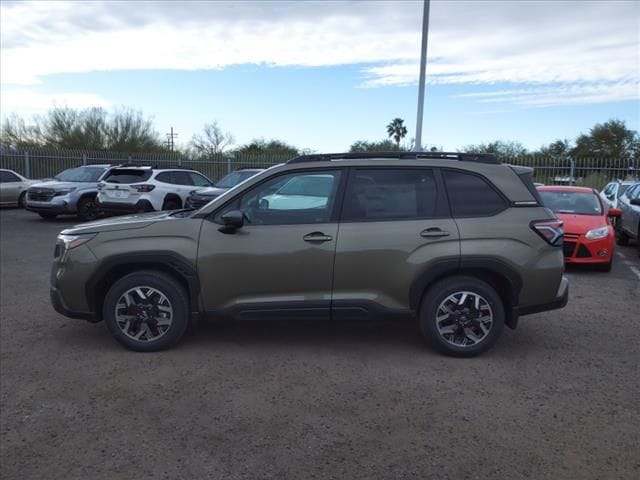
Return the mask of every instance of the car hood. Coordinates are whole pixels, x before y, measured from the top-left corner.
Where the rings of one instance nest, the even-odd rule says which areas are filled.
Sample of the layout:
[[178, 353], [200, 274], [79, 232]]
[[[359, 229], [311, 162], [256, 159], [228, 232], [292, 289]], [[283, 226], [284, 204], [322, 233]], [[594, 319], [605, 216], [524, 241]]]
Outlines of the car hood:
[[229, 189], [217, 187], [205, 187], [195, 190], [194, 193], [195, 195], [211, 197], [215, 197], [220, 195], [226, 192]]
[[592, 229], [609, 225], [605, 217], [600, 215], [583, 215], [560, 213], [554, 213], [558, 218], [564, 222], [564, 233], [583, 234]]
[[45, 188], [57, 190], [61, 190], [71, 188], [83, 188], [89, 186], [97, 186], [97, 183], [91, 182], [63, 182], [55, 180], [48, 181], [41, 181], [37, 183], [30, 185], [30, 188]]
[[60, 233], [73, 235], [85, 233], [94, 233], [132, 229], [137, 229], [145, 227], [159, 221], [172, 221], [184, 219], [184, 217], [174, 215], [177, 211], [161, 211], [157, 212], [114, 217], [81, 224], [64, 230]]

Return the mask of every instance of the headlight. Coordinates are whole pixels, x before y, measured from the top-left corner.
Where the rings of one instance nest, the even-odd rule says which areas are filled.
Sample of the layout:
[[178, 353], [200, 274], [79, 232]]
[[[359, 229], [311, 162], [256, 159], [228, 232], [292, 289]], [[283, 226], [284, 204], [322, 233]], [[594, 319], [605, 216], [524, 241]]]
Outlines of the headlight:
[[607, 226], [603, 227], [602, 227], [590, 230], [585, 234], [585, 238], [588, 239], [599, 239], [607, 237], [609, 231]]
[[72, 235], [68, 235], [62, 234], [58, 235], [57, 239], [64, 244], [64, 251], [69, 250], [77, 247], [82, 245], [86, 243], [92, 239], [98, 234], [94, 233], [86, 233], [88, 234]]
[[65, 195], [74, 191], [75, 189], [76, 191], [76, 187], [69, 187], [71, 188], [67, 188], [59, 190], [58, 189], [55, 193], [55, 196], [60, 196]]

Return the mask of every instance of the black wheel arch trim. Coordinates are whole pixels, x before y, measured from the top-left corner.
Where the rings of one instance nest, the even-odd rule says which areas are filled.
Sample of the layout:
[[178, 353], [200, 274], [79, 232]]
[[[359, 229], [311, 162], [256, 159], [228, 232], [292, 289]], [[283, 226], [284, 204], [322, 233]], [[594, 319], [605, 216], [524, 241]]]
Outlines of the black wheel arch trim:
[[452, 275], [470, 273], [474, 271], [485, 271], [505, 279], [507, 283], [510, 305], [505, 305], [506, 321], [507, 325], [514, 328], [517, 321], [517, 315], [510, 315], [511, 307], [517, 307], [519, 300], [520, 292], [522, 288], [522, 278], [515, 268], [505, 262], [492, 257], [470, 255], [457, 258], [442, 259], [428, 264], [413, 282], [410, 288], [409, 301], [411, 310], [417, 311], [424, 292], [430, 285], [441, 278]]
[[85, 292], [89, 307], [98, 315], [100, 315], [99, 309], [95, 309], [97, 301], [97, 288], [102, 280], [113, 270], [125, 265], [130, 266], [140, 265], [142, 270], [153, 269], [153, 265], [161, 266], [180, 278], [187, 284], [188, 288], [189, 305], [191, 313], [200, 311], [198, 300], [200, 289], [200, 282], [195, 267], [184, 257], [171, 251], [147, 251], [135, 253], [115, 255], [103, 259], [98, 267], [86, 283]]

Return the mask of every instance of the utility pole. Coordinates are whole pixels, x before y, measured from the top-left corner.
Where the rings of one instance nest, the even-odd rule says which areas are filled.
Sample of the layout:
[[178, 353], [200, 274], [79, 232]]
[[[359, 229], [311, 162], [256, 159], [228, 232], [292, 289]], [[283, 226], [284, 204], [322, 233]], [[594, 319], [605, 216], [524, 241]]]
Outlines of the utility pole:
[[170, 149], [173, 153], [175, 142], [174, 144], [174, 139], [178, 137], [178, 133], [174, 133], [174, 129], [172, 126], [170, 129], [170, 133], [166, 133], [167, 139], [166, 144], [168, 149]]
[[419, 82], [418, 91], [417, 119], [416, 124], [416, 132], [414, 149], [417, 151], [422, 151], [422, 132], [423, 116], [424, 98], [425, 86], [426, 66], [427, 48], [428, 34], [429, 14], [430, 0], [424, 0], [422, 32], [422, 41]]

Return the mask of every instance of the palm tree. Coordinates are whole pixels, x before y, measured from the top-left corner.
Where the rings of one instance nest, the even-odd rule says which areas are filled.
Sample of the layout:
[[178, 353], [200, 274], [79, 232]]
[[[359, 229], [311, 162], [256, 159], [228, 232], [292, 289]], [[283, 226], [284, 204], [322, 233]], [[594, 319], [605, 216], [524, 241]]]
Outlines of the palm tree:
[[400, 118], [394, 118], [387, 126], [387, 132], [389, 137], [393, 137], [396, 142], [398, 149], [400, 146], [400, 140], [405, 137], [407, 133], [407, 129], [404, 125], [404, 120]]

